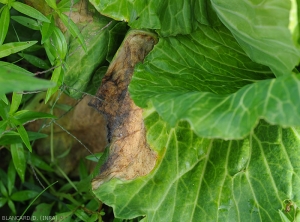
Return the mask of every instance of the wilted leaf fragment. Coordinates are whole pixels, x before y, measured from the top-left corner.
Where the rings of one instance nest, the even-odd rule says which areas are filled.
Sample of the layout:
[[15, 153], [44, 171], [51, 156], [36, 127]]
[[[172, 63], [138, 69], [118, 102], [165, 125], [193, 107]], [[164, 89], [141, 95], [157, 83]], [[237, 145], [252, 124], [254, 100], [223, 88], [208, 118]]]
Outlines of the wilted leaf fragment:
[[108, 130], [108, 139], [111, 144], [109, 157], [106, 163], [102, 166], [100, 175], [92, 182], [93, 189], [97, 189], [103, 182], [112, 178], [116, 177], [128, 180], [140, 176], [145, 175], [151, 171], [155, 164], [156, 159], [156, 155], [150, 148], [146, 140], [145, 130], [142, 115], [142, 109], [136, 106], [130, 97], [127, 88], [132, 76], [133, 70], [136, 63], [143, 61], [144, 58], [153, 47], [156, 42], [156, 38], [153, 34], [141, 31], [131, 31], [126, 37], [108, 69], [106, 74], [102, 80], [101, 86], [97, 94], [98, 99], [94, 99], [91, 103], [94, 107], [106, 117]]

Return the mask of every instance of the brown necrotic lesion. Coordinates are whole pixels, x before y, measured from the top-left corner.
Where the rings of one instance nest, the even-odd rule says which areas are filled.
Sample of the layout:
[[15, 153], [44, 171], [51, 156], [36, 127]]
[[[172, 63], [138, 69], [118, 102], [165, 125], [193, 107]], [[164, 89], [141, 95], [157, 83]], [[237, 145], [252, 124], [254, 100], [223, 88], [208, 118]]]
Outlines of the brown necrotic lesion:
[[105, 116], [107, 122], [108, 140], [110, 143], [110, 154], [108, 159], [104, 165], [100, 168], [100, 175], [95, 178], [92, 182], [93, 189], [98, 188], [104, 182], [114, 177], [127, 180], [148, 174], [154, 167], [156, 160], [156, 153], [152, 151], [147, 143], [146, 136], [146, 132], [142, 115], [143, 110], [134, 104], [128, 92], [128, 87], [136, 64], [143, 61], [146, 55], [150, 52], [157, 41], [156, 36], [151, 33], [136, 30], [130, 32], [126, 37], [110, 65], [103, 79], [96, 96], [100, 99], [94, 99], [89, 103]]

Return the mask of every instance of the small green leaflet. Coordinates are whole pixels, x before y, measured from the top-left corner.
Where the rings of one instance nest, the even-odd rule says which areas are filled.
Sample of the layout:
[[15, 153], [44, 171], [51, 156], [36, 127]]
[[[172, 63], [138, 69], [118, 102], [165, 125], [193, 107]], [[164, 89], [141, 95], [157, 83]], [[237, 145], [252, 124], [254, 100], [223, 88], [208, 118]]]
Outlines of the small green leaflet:
[[73, 37], [77, 39], [80, 43], [84, 50], [85, 51], [87, 51], [87, 47], [84, 39], [78, 28], [74, 22], [68, 17], [64, 14], [63, 13], [59, 13], [58, 15]]
[[7, 43], [0, 46], [0, 58], [7, 56], [12, 54], [23, 50], [30, 47], [31, 46], [37, 43], [37, 41], [30, 41], [32, 42], [26, 41], [28, 42], [17, 42]]
[[49, 19], [42, 14], [42, 13], [35, 9], [25, 4], [20, 2], [14, 1], [11, 5], [14, 9], [28, 16], [39, 20], [45, 22], [50, 23]]
[[33, 19], [23, 16], [11, 16], [12, 19], [17, 22], [24, 26], [34, 30], [40, 30], [40, 27], [38, 23], [35, 19]]
[[16, 170], [21, 179], [22, 182], [24, 182], [25, 176], [26, 164], [26, 160], [24, 152], [24, 149], [22, 143], [14, 143], [16, 144], [11, 144], [10, 149], [12, 157], [13, 162]]
[[[3, 94], [9, 93], [15, 91], [19, 92], [22, 91], [29, 91], [45, 89], [55, 86], [55, 83], [46, 80], [35, 78], [34, 75], [26, 70], [19, 67], [13, 64], [0, 61], [0, 95]], [[29, 83], [27, 84], [23, 84], [23, 82]]]
[[10, 21], [10, 12], [8, 6], [4, 6], [2, 9], [0, 17], [0, 45], [2, 45], [5, 39], [8, 29]]

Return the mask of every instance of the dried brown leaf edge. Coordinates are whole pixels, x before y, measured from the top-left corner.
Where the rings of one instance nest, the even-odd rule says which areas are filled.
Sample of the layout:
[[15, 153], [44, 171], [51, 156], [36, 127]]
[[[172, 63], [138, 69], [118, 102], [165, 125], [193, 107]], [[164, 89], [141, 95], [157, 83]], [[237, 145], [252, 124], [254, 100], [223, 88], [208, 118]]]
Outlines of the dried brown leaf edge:
[[114, 177], [126, 180], [130, 180], [147, 174], [154, 168], [157, 156], [147, 143], [146, 136], [146, 132], [142, 115], [143, 110], [135, 105], [130, 96], [128, 91], [128, 87], [136, 64], [143, 61], [145, 57], [152, 49], [157, 42], [157, 38], [155, 34], [140, 30], [131, 30], [126, 36], [121, 46], [117, 52], [106, 73], [103, 79], [100, 87], [96, 95], [100, 99], [94, 99], [89, 103], [104, 115], [107, 122], [108, 141], [110, 142], [109, 155], [108, 159], [100, 169], [100, 173], [92, 182], [92, 189], [95, 190], [104, 182]]

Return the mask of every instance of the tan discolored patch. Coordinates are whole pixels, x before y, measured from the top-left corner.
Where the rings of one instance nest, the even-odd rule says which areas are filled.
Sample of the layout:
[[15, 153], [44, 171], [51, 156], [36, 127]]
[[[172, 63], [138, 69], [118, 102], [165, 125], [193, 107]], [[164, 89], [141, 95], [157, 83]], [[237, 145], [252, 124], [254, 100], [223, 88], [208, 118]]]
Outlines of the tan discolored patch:
[[128, 180], [148, 174], [154, 167], [156, 160], [156, 156], [155, 152], [151, 150], [146, 140], [146, 134], [142, 114], [143, 110], [135, 105], [130, 96], [128, 91], [128, 87], [133, 73], [134, 67], [138, 62], [142, 62], [146, 56], [157, 42], [156, 36], [151, 33], [140, 31], [131, 31], [126, 37], [109, 67], [102, 81], [102, 83], [96, 95], [100, 100], [94, 99], [89, 103], [105, 116], [107, 122], [108, 136], [108, 140], [110, 143], [110, 154], [108, 160], [100, 169], [100, 175], [95, 178], [92, 182], [92, 188], [97, 189], [103, 182], [115, 177]]
[[[51, 144], [52, 142], [54, 156], [58, 166], [67, 174], [70, 176], [78, 176], [78, 170], [77, 170], [80, 160], [85, 160], [85, 157], [91, 153], [96, 153], [103, 152], [107, 144], [105, 120], [97, 111], [87, 105], [91, 98], [87, 96], [79, 101], [71, 98], [63, 93], [59, 97], [59, 92], [51, 98], [47, 104], [44, 104], [44, 100], [46, 93], [40, 93], [36, 95], [26, 107], [27, 110], [40, 111], [38, 112], [50, 113], [52, 108], [53, 108], [53, 113], [56, 117], [60, 117], [53, 124], [53, 128], [49, 127], [45, 127], [40, 132], [41, 126], [48, 125], [51, 120], [46, 120], [42, 119], [31, 122], [26, 125], [27, 130], [31, 131], [44, 133], [50, 135], [46, 138], [37, 140], [34, 144], [34, 148], [39, 156], [41, 157], [49, 163], [51, 162]], [[90, 161], [85, 161], [90, 173], [95, 167], [94, 162]], [[53, 140], [51, 143], [51, 130], [53, 134]], [[63, 155], [66, 151], [69, 155]], [[65, 157], [57, 158], [62, 155], [64, 156]], [[54, 102], [57, 105], [53, 106]], [[87, 147], [90, 151], [84, 148]], [[57, 96], [59, 98], [56, 102]], [[61, 175], [59, 171], [56, 172]]]

